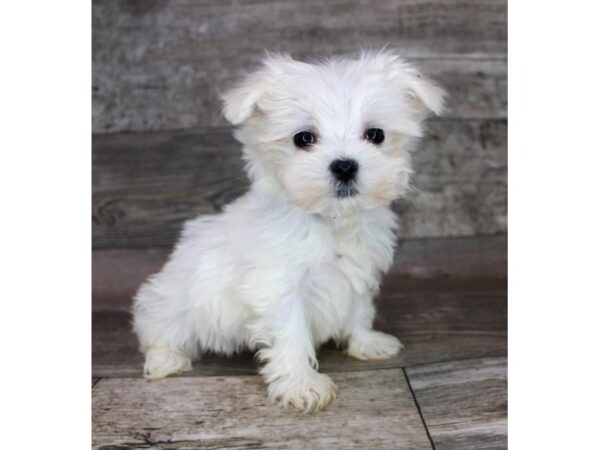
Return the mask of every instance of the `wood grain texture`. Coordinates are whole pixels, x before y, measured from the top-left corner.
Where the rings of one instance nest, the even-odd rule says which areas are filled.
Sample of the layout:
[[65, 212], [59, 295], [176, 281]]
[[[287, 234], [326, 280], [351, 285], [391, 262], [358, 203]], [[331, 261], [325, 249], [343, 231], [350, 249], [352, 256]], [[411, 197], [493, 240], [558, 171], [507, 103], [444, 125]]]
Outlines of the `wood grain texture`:
[[[505, 235], [458, 238], [399, 240], [395, 255], [394, 263], [389, 271], [388, 278], [402, 278], [399, 288], [403, 291], [422, 290], [433, 291], [437, 290], [456, 289], [462, 281], [465, 290], [478, 289], [484, 291], [491, 289], [490, 283], [500, 287], [507, 276], [507, 239]], [[115, 249], [95, 250], [92, 254], [92, 305], [94, 310], [129, 310], [131, 299], [144, 280], [149, 276], [159, 271], [166, 261], [172, 249], [168, 248], [155, 248], [151, 249]]]
[[507, 361], [505, 357], [441, 363], [406, 368], [411, 385], [432, 439], [438, 450], [451, 449], [464, 450], [503, 449], [507, 448]]
[[[173, 244], [184, 221], [197, 215], [218, 212], [225, 205], [245, 192], [248, 185], [241, 160], [239, 146], [234, 140], [229, 128], [144, 134], [100, 135], [93, 137], [93, 240], [95, 248], [122, 248], [168, 246]], [[504, 233], [506, 229], [506, 147], [507, 133], [506, 120], [431, 120], [429, 126], [429, 133], [414, 156], [415, 174], [412, 183], [421, 192], [396, 203], [395, 207], [400, 215], [403, 237], [453, 236]]]
[[[479, 279], [507, 279], [507, 235], [498, 235], [496, 236], [479, 236], [456, 238], [418, 239], [400, 239], [395, 250], [394, 262], [390, 270], [391, 275], [405, 277], [413, 277], [419, 279], [434, 279], [438, 280], [450, 278], [454, 280], [458, 278]], [[430, 283], [431, 287], [436, 288], [437, 283]], [[428, 286], [427, 282], [421, 285]]]
[[339, 396], [326, 410], [316, 414], [304, 415], [295, 411], [285, 411], [268, 403], [265, 386], [257, 376], [230, 377], [178, 378], [149, 382], [138, 379], [104, 379], [93, 392], [93, 448], [97, 450], [118, 450], [149, 448], [166, 450], [267, 448], [304, 449], [431, 449], [428, 438], [401, 369], [331, 374], [339, 389]]
[[93, 68], [93, 131], [97, 133], [219, 126], [224, 124], [218, 105], [218, 94], [228, 87], [241, 71], [256, 67], [266, 50], [287, 52], [300, 59], [353, 52], [361, 48], [380, 48], [385, 45], [398, 49], [451, 91], [448, 113], [453, 117], [506, 117], [506, 25], [507, 9], [505, 0], [382, 0], [377, 2], [346, 0], [319, 1], [315, 0], [243, 1], [150, 0], [141, 2], [129, 0], [104, 1], [95, 0], [92, 10]]
[[[461, 284], [459, 290], [453, 289], [452, 284], [445, 284], [444, 289], [434, 288], [435, 283], [428, 289], [404, 289], [405, 281], [402, 277], [389, 277], [384, 280], [381, 294], [377, 301], [375, 328], [398, 336], [407, 348], [395, 358], [379, 361], [358, 361], [345, 357], [341, 351], [332, 345], [325, 346], [318, 353], [319, 365], [324, 372], [355, 371], [369, 369], [396, 368], [418, 364], [459, 359], [506, 355], [507, 346], [506, 335], [507, 310], [505, 285], [494, 284], [486, 289], [476, 285], [472, 291]], [[92, 343], [93, 377], [142, 377], [143, 356], [139, 353], [137, 340], [131, 331], [131, 319], [128, 312], [123, 310], [97, 310], [93, 312]], [[208, 355], [194, 365], [194, 370], [184, 376], [219, 375], [257, 374], [257, 366], [251, 354], [246, 353], [232, 358]]]
[[97, 310], [129, 310], [132, 298], [147, 277], [159, 271], [167, 260], [168, 256], [172, 250], [167, 248], [157, 249], [120, 249], [96, 250], [92, 252], [92, 309]]

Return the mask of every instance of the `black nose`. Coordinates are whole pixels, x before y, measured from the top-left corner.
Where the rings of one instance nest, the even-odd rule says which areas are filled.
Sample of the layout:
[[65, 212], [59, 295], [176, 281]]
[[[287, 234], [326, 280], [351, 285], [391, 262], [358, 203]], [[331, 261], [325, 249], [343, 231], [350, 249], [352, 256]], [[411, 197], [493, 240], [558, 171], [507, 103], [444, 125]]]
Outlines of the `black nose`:
[[335, 178], [341, 181], [346, 182], [350, 181], [355, 178], [357, 172], [359, 167], [357, 162], [352, 159], [337, 159], [332, 162], [330, 166], [330, 171], [334, 174]]

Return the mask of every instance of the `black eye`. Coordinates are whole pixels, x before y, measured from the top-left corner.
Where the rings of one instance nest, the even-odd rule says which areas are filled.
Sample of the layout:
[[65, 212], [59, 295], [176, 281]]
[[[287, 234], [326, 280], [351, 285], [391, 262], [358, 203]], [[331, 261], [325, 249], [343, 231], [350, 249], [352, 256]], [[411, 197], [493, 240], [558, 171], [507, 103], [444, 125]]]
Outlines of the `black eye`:
[[378, 128], [369, 128], [365, 133], [364, 138], [374, 144], [379, 144], [383, 142], [385, 137], [383, 130]]
[[306, 148], [316, 143], [316, 136], [312, 133], [308, 131], [303, 131], [296, 134], [293, 139], [295, 145], [299, 148]]

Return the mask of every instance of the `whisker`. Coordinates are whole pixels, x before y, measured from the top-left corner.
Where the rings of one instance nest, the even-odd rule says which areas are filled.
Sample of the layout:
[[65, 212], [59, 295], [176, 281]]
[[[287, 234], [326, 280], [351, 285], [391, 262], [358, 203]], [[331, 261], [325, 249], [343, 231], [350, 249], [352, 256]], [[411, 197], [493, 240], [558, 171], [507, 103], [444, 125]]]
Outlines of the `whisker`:
[[409, 183], [407, 187], [410, 194], [405, 197], [409, 201], [413, 204], [419, 206], [424, 206], [428, 209], [432, 208], [431, 196], [429, 194], [425, 193], [413, 185]]

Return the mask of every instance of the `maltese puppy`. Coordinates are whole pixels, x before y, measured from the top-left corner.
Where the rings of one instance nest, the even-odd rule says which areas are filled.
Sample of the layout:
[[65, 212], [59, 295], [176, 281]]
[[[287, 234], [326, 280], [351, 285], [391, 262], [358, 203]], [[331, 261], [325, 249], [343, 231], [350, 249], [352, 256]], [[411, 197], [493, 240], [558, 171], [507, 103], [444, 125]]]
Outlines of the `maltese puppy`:
[[316, 349], [330, 339], [344, 347], [348, 356], [362, 360], [391, 358], [404, 347], [396, 337], [372, 329], [375, 312], [373, 297], [377, 294], [381, 276], [392, 264], [398, 222], [389, 205], [408, 190], [411, 171], [410, 152], [423, 132], [423, 122], [429, 113], [441, 113], [445, 92], [393, 52], [365, 52], [355, 59], [332, 58], [313, 64], [299, 62], [286, 55], [268, 55], [261, 68], [249, 74], [223, 96], [225, 118], [237, 127], [235, 136], [243, 145], [243, 155], [251, 184], [249, 192], [226, 207], [221, 215], [201, 216], [186, 223], [177, 246], [162, 270], [143, 283], [134, 301], [134, 328], [145, 354], [144, 375], [149, 378], [159, 378], [191, 369], [191, 365], [204, 351], [228, 355], [246, 349], [256, 352], [271, 401], [309, 411], [321, 409], [336, 397], [336, 387], [328, 376], [317, 371]]

